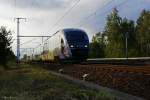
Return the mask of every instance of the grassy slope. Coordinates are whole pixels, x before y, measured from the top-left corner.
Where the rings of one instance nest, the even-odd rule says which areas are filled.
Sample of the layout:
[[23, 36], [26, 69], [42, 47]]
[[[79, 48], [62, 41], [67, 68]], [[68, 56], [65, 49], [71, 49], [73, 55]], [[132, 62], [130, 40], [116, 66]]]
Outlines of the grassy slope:
[[91, 90], [87, 89], [84, 87], [79, 86], [68, 81], [58, 77], [50, 74], [47, 70], [38, 67], [27, 65], [22, 65], [16, 68], [14, 67], [8, 70], [4, 70], [1, 66], [0, 69], [0, 99], [6, 98], [9, 99], [14, 98], [12, 99], [19, 100], [113, 100], [114, 98], [113, 96], [104, 92]]

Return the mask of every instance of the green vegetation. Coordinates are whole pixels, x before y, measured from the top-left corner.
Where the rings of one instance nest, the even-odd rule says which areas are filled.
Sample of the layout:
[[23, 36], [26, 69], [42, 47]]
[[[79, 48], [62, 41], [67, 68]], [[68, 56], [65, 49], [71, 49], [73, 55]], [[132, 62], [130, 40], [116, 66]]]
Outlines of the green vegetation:
[[90, 52], [89, 56], [93, 58], [98, 57], [102, 57], [100, 58], [107, 57], [126, 57], [126, 52], [125, 54], [126, 46], [126, 35], [128, 39], [128, 57], [149, 57], [150, 55], [150, 28], [149, 30], [150, 24], [150, 11], [143, 10], [141, 14], [136, 23], [133, 21], [126, 18], [121, 18], [118, 13], [118, 9], [117, 11], [116, 7], [110, 15], [108, 15], [105, 28], [103, 32], [100, 32], [93, 36], [92, 42], [90, 44]]
[[12, 37], [11, 36], [12, 32], [11, 31], [7, 31], [5, 27], [2, 26], [0, 29], [0, 65], [3, 65], [6, 69], [7, 67], [8, 60], [9, 61], [13, 59], [15, 59], [14, 53], [13, 53], [11, 49]]
[[105, 43], [104, 42], [104, 38], [103, 33], [101, 36], [101, 33], [96, 34], [94, 37], [93, 35], [92, 42], [90, 44], [90, 49], [91, 49], [89, 53], [89, 56], [92, 57], [96, 58], [100, 57], [104, 57], [105, 56], [104, 53]]
[[150, 11], [143, 10], [140, 17], [138, 18], [136, 28], [136, 35], [137, 33], [136, 37], [138, 44], [138, 48], [137, 46], [138, 50], [138, 55], [141, 56], [150, 56]]
[[7, 98], [13, 98], [16, 100], [113, 100], [115, 99], [114, 96], [113, 96], [108, 93], [103, 92], [99, 91], [91, 90], [81, 86], [74, 84], [73, 83], [69, 81], [53, 75], [48, 72], [47, 70], [40, 68], [36, 66], [25, 65], [21, 64], [19, 67], [13, 66], [8, 70], [3, 70], [1, 66], [0, 69], [0, 99]]

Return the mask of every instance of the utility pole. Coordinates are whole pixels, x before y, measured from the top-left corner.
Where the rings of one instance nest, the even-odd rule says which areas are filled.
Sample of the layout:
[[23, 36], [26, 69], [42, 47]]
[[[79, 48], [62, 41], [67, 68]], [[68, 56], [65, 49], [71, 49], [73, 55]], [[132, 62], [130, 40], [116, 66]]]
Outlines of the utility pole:
[[126, 37], [125, 42], [126, 40], [125, 44], [126, 42], [126, 59], [128, 59], [128, 39], [129, 35], [128, 31], [125, 35], [125, 39]]
[[26, 18], [18, 18], [20, 17], [14, 19], [17, 20], [17, 63], [19, 63], [20, 57], [20, 40], [19, 35], [20, 37], [19, 30], [20, 20], [25, 20], [26, 22]]

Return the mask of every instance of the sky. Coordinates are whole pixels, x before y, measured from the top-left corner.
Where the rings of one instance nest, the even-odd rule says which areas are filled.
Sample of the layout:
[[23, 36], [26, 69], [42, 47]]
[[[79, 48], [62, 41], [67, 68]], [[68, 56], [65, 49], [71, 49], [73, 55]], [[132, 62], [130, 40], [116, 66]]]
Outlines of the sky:
[[[111, 13], [112, 9], [115, 7], [117, 8], [121, 17], [125, 17], [132, 20], [136, 21], [140, 14], [143, 9], [150, 10], [150, 0], [0, 0], [0, 26], [6, 26], [8, 30], [11, 30], [13, 34], [13, 41], [12, 48], [15, 53], [16, 51], [16, 32], [17, 26], [15, 18], [19, 17], [23, 17], [28, 19], [26, 21], [22, 20], [20, 20], [20, 35], [25, 35], [23, 36], [30, 35], [46, 35], [50, 36], [51, 35], [57, 31], [64, 28], [77, 28], [82, 29], [86, 31], [90, 39], [91, 41], [91, 39], [94, 34], [103, 30], [105, 26], [107, 15]], [[42, 39], [40, 38], [21, 38], [21, 48], [34, 48], [39, 45], [42, 41]]]

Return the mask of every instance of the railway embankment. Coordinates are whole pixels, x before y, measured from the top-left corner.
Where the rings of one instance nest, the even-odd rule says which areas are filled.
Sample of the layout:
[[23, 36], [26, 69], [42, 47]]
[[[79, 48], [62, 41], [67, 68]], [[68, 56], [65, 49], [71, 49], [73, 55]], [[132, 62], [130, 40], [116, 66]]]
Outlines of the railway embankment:
[[80, 80], [84, 80], [90, 82], [106, 87], [127, 93], [133, 95], [144, 98], [148, 100], [149, 100], [150, 96], [149, 94], [150, 92], [150, 65], [131, 65], [127, 65], [103, 64], [85, 64], [87, 65], [79, 64], [72, 64], [58, 65], [44, 64], [45, 68], [59, 73], [62, 73], [71, 77], [73, 77]]
[[58, 75], [51, 73], [50, 71], [34, 65], [21, 64], [18, 66], [14, 66], [8, 67], [10, 68], [6, 70], [1, 67], [0, 68], [0, 100], [116, 100], [116, 96], [106, 91], [100, 90], [95, 90], [76, 83], [72, 82], [67, 79], [63, 78]]

